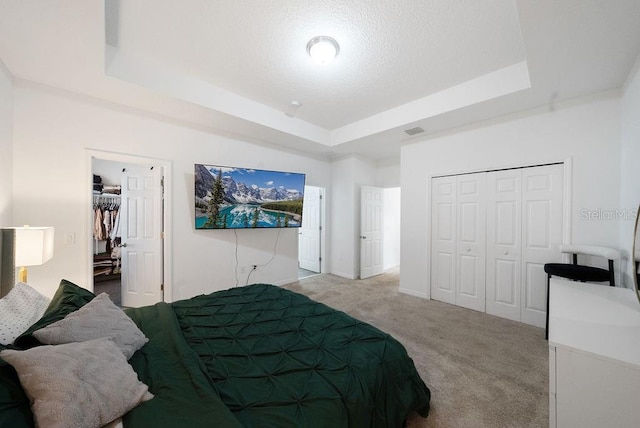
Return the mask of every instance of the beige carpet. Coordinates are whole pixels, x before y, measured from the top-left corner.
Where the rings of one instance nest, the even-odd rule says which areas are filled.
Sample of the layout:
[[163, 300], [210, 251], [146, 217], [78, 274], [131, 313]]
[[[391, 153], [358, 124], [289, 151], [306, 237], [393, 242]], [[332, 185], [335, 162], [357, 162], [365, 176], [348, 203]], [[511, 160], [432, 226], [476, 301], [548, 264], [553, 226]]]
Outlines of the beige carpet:
[[404, 345], [432, 394], [430, 416], [425, 419], [413, 414], [408, 423], [409, 428], [439, 427], [548, 427], [548, 348], [542, 329], [442, 303], [405, 295], [398, 292], [399, 278], [398, 272], [389, 272], [382, 275], [364, 280], [349, 280], [330, 275], [320, 275], [300, 280], [283, 287], [299, 292], [369, 323], [392, 335]]

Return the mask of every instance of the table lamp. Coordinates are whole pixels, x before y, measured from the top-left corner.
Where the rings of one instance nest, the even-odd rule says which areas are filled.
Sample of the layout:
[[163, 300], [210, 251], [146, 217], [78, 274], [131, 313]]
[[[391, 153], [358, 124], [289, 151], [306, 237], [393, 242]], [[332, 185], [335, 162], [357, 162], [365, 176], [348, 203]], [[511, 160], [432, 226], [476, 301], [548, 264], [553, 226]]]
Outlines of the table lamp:
[[33, 227], [26, 226], [15, 228], [15, 265], [19, 267], [18, 281], [27, 283], [27, 266], [31, 266], [42, 265], [53, 257], [54, 249], [54, 227]]

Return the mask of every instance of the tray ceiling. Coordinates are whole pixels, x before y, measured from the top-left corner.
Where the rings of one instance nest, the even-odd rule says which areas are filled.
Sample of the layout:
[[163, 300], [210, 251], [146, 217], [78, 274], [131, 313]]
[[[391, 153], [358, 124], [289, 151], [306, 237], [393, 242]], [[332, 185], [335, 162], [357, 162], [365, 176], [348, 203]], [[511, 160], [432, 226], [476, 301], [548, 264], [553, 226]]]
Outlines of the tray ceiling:
[[[375, 159], [398, 156], [400, 145], [426, 135], [481, 120], [579, 96], [621, 87], [640, 52], [640, 1], [634, 0], [443, 1], [439, 0], [367, 1], [358, 0], [313, 2], [286, 0], [273, 1], [139, 0], [92, 2], [81, 1], [0, 0], [0, 58], [16, 78], [40, 83], [141, 109], [257, 142], [327, 157], [356, 153]], [[340, 53], [333, 63], [321, 66], [311, 61], [305, 50], [308, 40], [317, 35], [331, 36], [340, 43]], [[410, 138], [403, 130], [420, 126], [427, 132]], [[297, 109], [289, 105], [294, 99], [302, 105]]]

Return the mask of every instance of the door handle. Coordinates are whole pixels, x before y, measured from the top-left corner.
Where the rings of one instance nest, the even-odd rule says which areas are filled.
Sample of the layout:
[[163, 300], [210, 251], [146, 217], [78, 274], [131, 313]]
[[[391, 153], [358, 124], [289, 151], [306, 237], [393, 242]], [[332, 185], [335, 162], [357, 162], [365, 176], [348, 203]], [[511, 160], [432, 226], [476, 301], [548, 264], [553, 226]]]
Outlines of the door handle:
[[127, 247], [127, 244], [126, 243], [122, 243], [121, 246], [122, 247]]
[[366, 236], [360, 236], [361, 239], [366, 239]]
[[504, 251], [503, 255], [504, 253], [504, 255], [508, 255], [508, 251]]

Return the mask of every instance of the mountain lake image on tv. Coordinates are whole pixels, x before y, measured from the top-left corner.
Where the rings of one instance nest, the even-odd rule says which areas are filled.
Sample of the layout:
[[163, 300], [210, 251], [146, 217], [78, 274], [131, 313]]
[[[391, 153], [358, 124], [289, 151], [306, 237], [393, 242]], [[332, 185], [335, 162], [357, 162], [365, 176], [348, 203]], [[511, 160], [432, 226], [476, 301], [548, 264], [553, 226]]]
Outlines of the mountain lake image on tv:
[[284, 228], [295, 228], [301, 226], [305, 178], [305, 174], [199, 164], [195, 164], [195, 229]]

